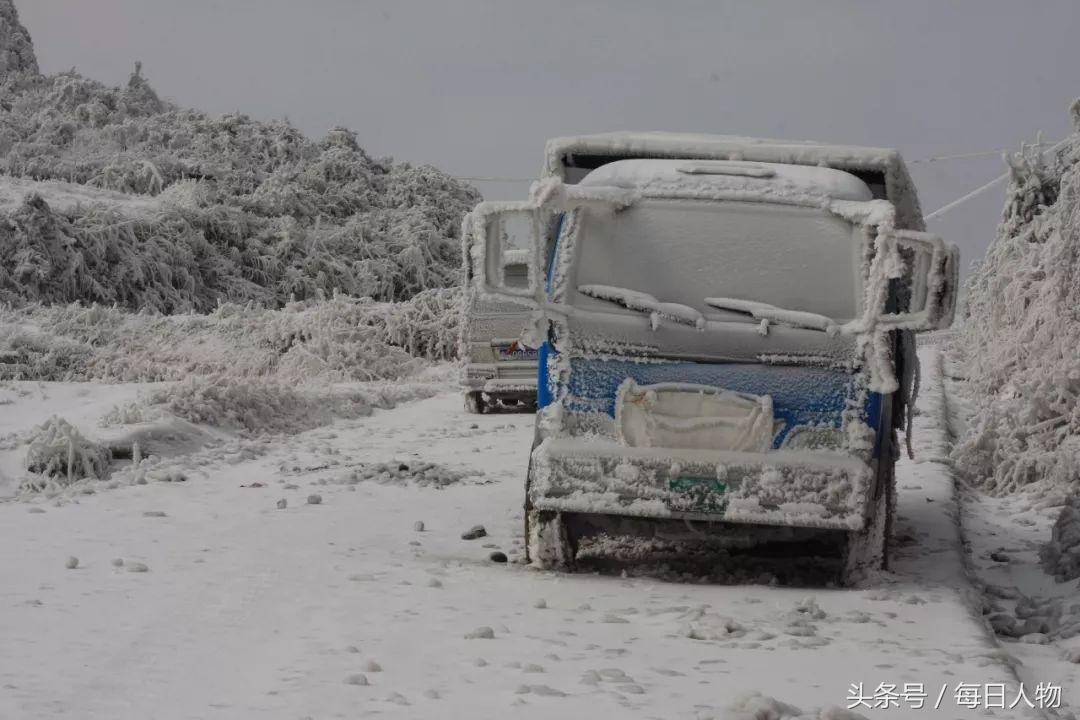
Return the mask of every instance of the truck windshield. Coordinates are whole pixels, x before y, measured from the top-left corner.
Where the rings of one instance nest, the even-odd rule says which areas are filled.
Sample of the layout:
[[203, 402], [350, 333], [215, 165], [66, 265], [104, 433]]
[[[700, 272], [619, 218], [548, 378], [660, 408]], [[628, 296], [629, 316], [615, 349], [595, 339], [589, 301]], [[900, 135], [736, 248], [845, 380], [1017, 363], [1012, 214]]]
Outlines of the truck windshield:
[[[643, 199], [622, 210], [582, 209], [571, 288], [602, 286], [628, 289], [696, 309], [708, 317], [754, 322], [745, 311], [705, 303], [706, 298], [734, 298], [822, 316], [841, 323], [857, 316], [861, 286], [859, 275], [861, 245], [857, 227], [821, 209], [756, 202], [672, 199]], [[612, 303], [579, 290], [572, 292], [569, 302], [582, 308], [611, 311]]]

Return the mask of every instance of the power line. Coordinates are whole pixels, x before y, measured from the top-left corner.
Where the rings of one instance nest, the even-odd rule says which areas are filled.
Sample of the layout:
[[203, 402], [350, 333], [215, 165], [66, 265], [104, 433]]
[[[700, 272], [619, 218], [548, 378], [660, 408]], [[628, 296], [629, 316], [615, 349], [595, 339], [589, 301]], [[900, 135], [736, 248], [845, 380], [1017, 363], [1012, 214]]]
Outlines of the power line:
[[522, 178], [508, 177], [486, 176], [453, 176], [455, 179], [476, 182], [500, 182], [504, 183], [533, 182], [537, 178]]
[[931, 163], [936, 162], [963, 159], [968, 159], [992, 156], [999, 156], [1007, 151], [1003, 149], [994, 149], [985, 151], [948, 155], [935, 156], [910, 160], [909, 164]]
[[[910, 165], [997, 156], [1009, 152], [1009, 149], [999, 148], [990, 150], [925, 157], [907, 161]], [[926, 220], [933, 219], [989, 189], [1008, 178], [1010, 173], [1006, 173], [926, 216]], [[466, 176], [461, 175], [452, 177], [459, 180], [482, 183], [500, 183], [504, 184], [531, 183], [535, 181], [536, 177], [484, 176]], [[1048, 148], [1044, 153], [1053, 151], [1063, 145], [1066, 140], [1062, 140]], [[1036, 147], [1050, 144], [1040, 142], [1032, 146]]]
[[[983, 185], [949, 203], [935, 211], [929, 214], [924, 216], [924, 220], [931, 220], [938, 217], [969, 200], [992, 188], [996, 185], [1010, 177], [1010, 172], [1006, 172]], [[1066, 144], [1070, 138], [1066, 137], [1046, 150], [1041, 151], [1040, 155], [1055, 151]]]
[[[930, 163], [935, 162], [962, 159], [971, 159], [992, 156], [999, 156], [1011, 151], [1006, 148], [997, 149], [973, 152], [935, 156], [916, 159], [908, 161], [908, 164]], [[1052, 145], [1048, 142], [1037, 142], [1030, 145], [1033, 147], [1038, 147]]]
[[966, 201], [975, 197], [992, 188], [1009, 177], [1010, 173], [1006, 172], [963, 196], [953, 201], [933, 212], [924, 216], [924, 220], [928, 221], [934, 219], [958, 206]]

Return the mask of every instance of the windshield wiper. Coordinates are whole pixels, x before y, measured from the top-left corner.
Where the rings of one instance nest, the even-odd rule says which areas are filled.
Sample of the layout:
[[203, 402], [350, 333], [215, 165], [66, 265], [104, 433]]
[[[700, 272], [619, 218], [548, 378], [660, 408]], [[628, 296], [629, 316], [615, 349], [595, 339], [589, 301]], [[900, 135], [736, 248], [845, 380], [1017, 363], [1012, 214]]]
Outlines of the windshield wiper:
[[658, 326], [658, 318], [664, 318], [680, 324], [692, 326], [700, 330], [705, 328], [705, 318], [699, 311], [689, 306], [677, 303], [661, 302], [650, 294], [634, 290], [606, 285], [591, 284], [578, 286], [578, 291], [585, 295], [617, 304], [631, 310], [650, 314], [654, 331]]
[[826, 316], [810, 312], [785, 309], [766, 303], [756, 301], [731, 298], [705, 298], [704, 303], [710, 307], [747, 314], [757, 319], [798, 327], [823, 331], [830, 335], [836, 334], [839, 330], [839, 325], [832, 319]]

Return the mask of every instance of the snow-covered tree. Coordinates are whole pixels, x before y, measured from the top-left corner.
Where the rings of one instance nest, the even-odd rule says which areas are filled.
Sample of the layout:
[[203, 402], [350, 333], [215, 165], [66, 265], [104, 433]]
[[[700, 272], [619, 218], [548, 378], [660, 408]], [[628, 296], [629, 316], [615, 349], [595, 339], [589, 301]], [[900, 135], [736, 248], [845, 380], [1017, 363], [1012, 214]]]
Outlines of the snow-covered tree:
[[52, 208], [47, 191], [0, 217], [0, 302], [97, 302], [162, 312], [207, 312], [224, 300], [280, 307], [292, 299], [328, 297], [336, 291], [387, 301], [405, 300], [429, 288], [448, 288], [460, 283], [460, 218], [481, 198], [474, 189], [433, 168], [373, 158], [359, 146], [354, 132], [338, 127], [314, 142], [284, 121], [260, 122], [240, 113], [214, 117], [163, 101], [148, 83], [140, 63], [125, 87], [109, 87], [71, 72], [48, 77], [38, 75], [28, 37], [19, 25], [10, 0], [0, 1], [0, 30], [26, 42], [1, 46], [19, 49], [19, 72], [4, 82], [0, 105], [0, 175], [63, 182], [158, 198], [157, 211], [133, 213], [119, 203]]
[[39, 71], [30, 36], [25, 27], [21, 25], [13, 0], [0, 0], [0, 84], [7, 80], [9, 75], [26, 73], [37, 74]]

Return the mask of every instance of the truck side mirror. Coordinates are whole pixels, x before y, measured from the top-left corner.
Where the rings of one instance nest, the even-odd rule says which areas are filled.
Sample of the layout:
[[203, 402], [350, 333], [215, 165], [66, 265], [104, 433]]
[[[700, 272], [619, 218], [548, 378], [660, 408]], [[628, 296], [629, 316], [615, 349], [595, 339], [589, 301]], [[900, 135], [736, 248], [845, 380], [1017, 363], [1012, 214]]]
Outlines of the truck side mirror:
[[554, 214], [530, 202], [482, 202], [472, 212], [467, 226], [471, 234], [469, 241], [470, 275], [475, 288], [483, 294], [509, 296], [516, 301], [538, 306], [543, 300], [545, 273], [544, 252], [548, 226]]
[[893, 246], [901, 267], [891, 275], [891, 307], [879, 318], [879, 323], [896, 329], [925, 330], [946, 329], [953, 323], [958, 285], [959, 253], [956, 246], [946, 243], [938, 236], [925, 232], [890, 230], [882, 232], [888, 246]]

